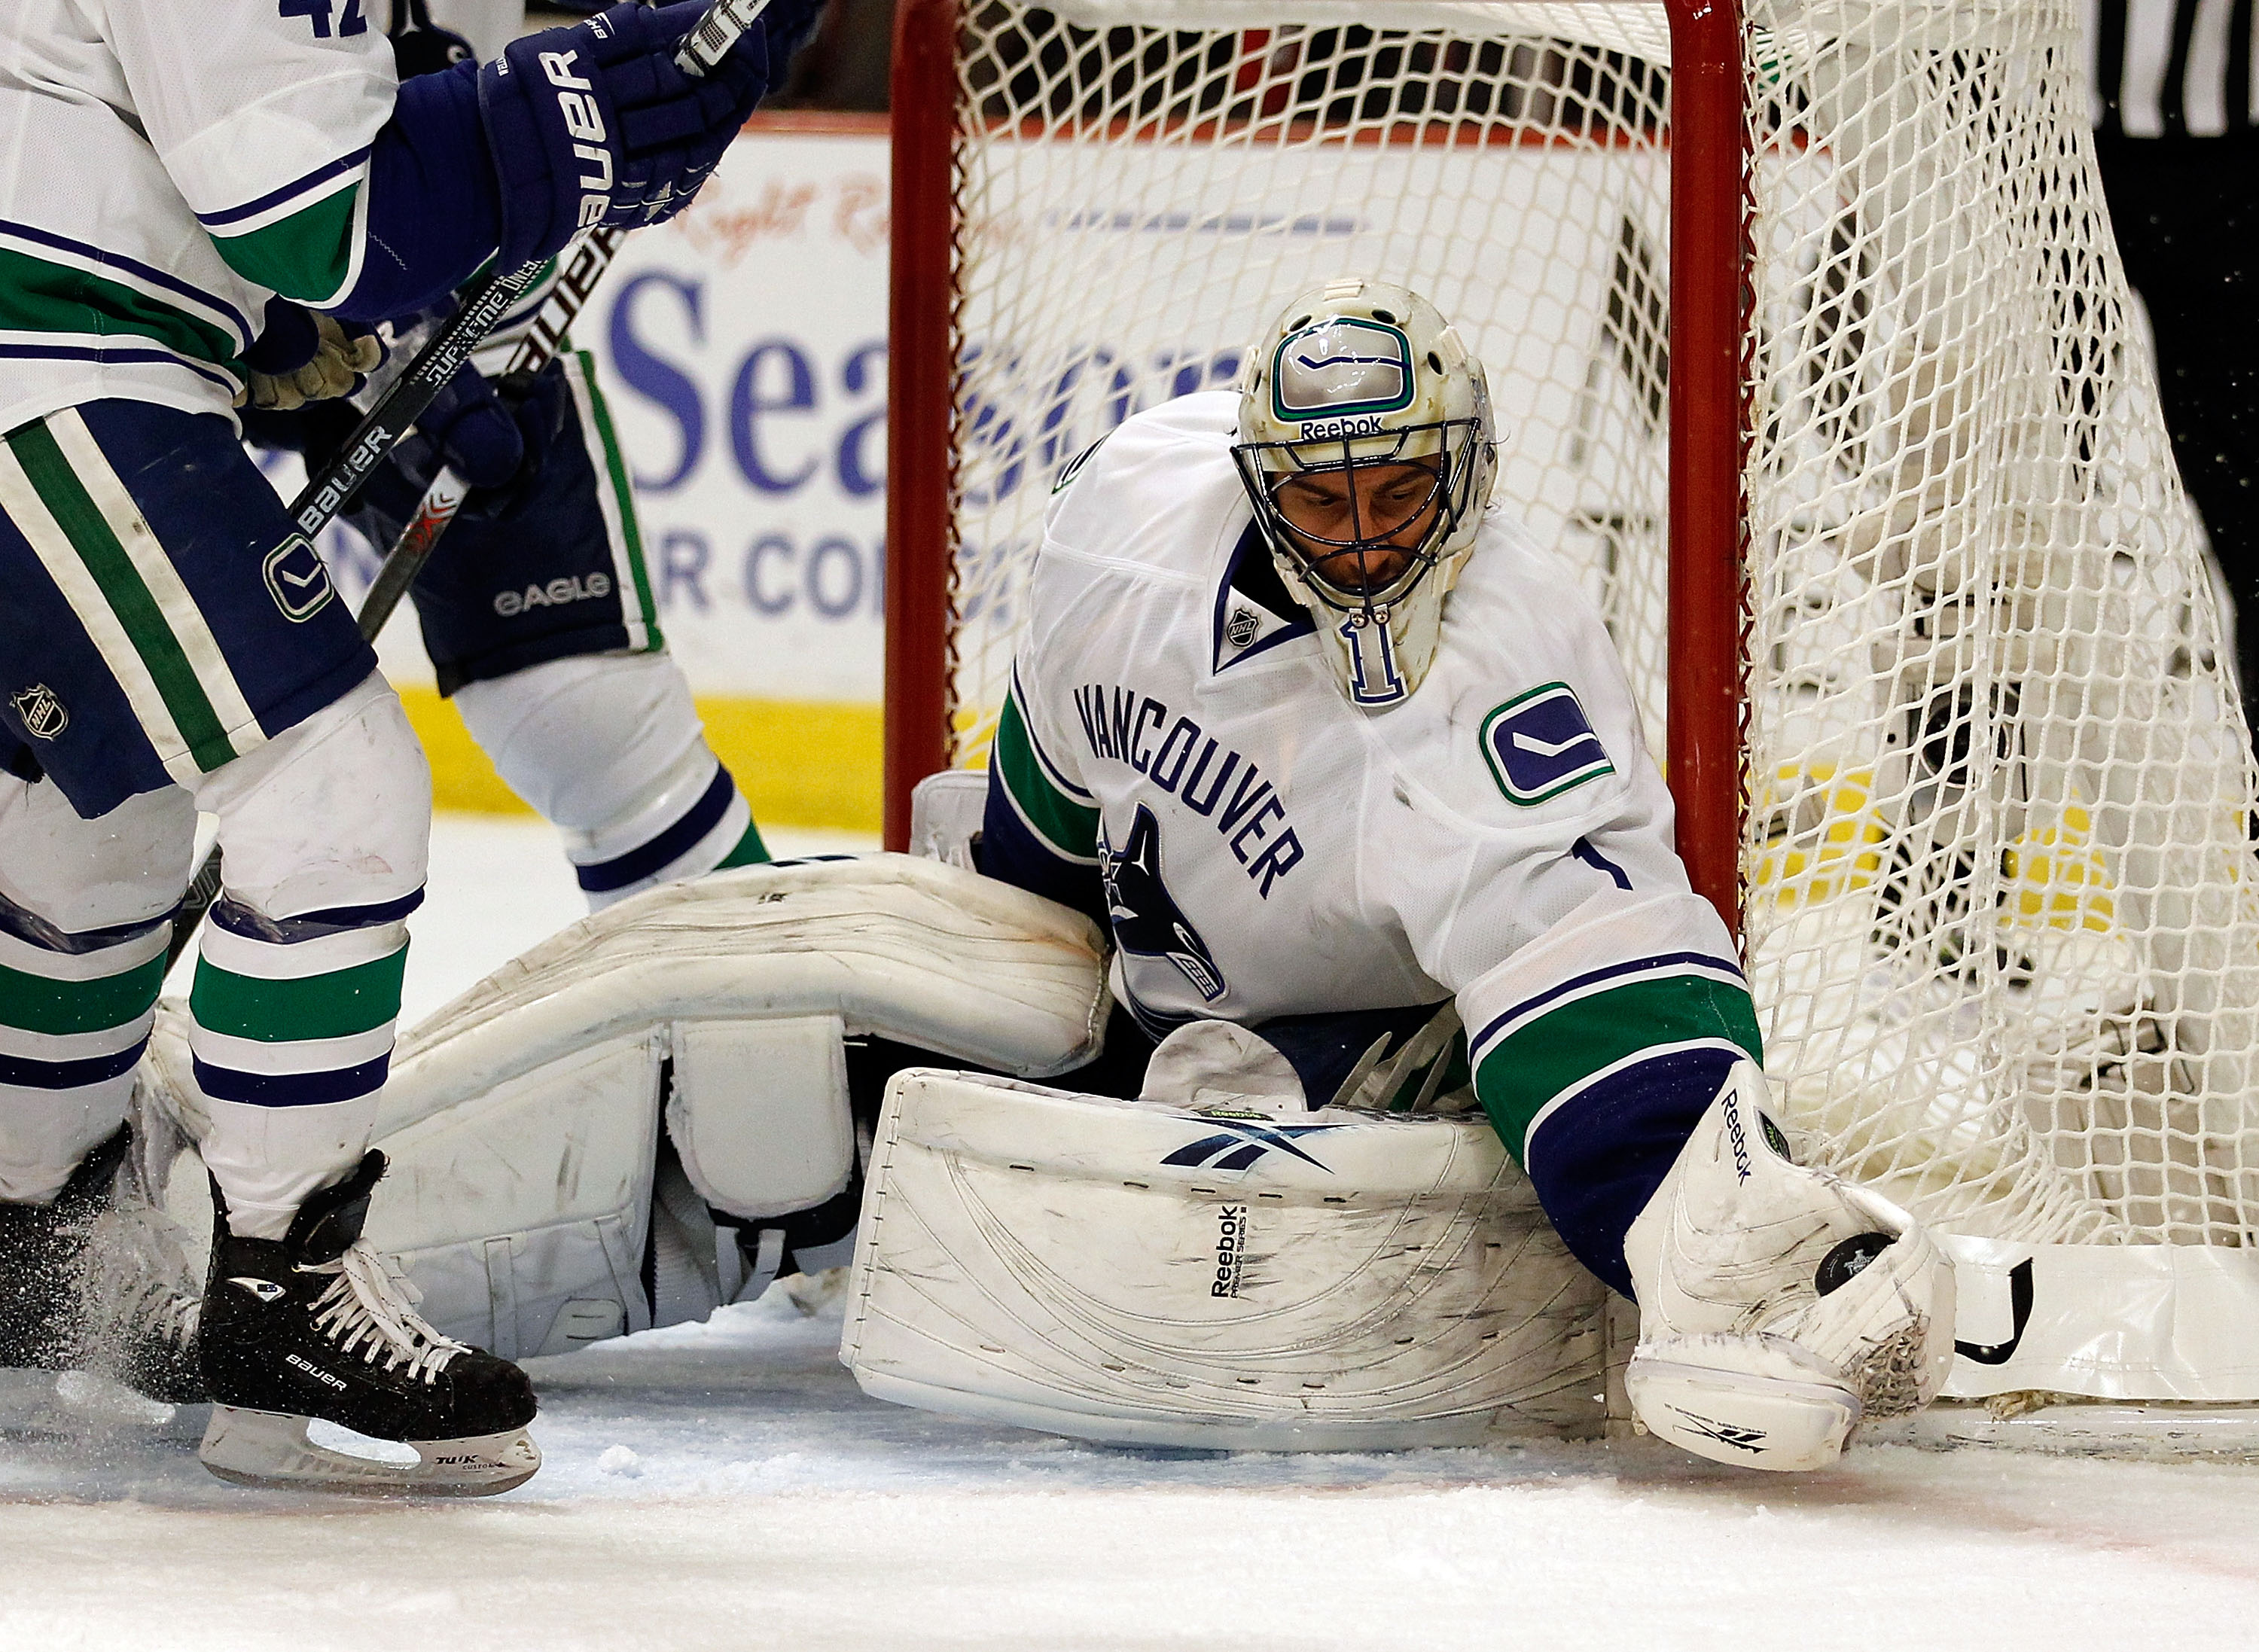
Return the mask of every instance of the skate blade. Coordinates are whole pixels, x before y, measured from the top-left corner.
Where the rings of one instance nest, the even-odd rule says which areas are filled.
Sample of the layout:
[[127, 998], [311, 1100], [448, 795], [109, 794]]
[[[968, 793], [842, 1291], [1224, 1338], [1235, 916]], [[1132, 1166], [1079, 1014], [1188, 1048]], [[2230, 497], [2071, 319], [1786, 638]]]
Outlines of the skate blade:
[[351, 1454], [317, 1443], [309, 1437], [306, 1417], [215, 1405], [198, 1455], [209, 1471], [231, 1483], [262, 1488], [307, 1489], [362, 1496], [488, 1496], [509, 1491], [530, 1479], [541, 1465], [541, 1454], [524, 1428], [453, 1440], [402, 1442], [417, 1455], [414, 1463], [388, 1462]]

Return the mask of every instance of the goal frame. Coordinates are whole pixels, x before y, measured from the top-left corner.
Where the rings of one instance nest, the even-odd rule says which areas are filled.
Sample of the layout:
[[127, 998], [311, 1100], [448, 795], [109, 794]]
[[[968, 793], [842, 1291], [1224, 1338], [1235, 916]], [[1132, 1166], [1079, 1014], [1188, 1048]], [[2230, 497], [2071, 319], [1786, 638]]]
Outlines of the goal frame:
[[[1751, 428], [1749, 229], [1753, 211], [1739, 0], [1665, 0], [1672, 54], [1670, 113], [1667, 509], [1668, 601], [1666, 777], [1676, 804], [1677, 848], [1692, 882], [1739, 938], [1743, 885], [1745, 551], [1744, 469]], [[952, 652], [948, 624], [955, 551], [956, 241], [958, 0], [899, 0], [892, 68], [892, 213], [885, 659], [884, 847], [909, 848], [911, 791], [919, 780], [950, 765]], [[1365, 22], [1386, 27], [1393, 0], [1373, 0]]]

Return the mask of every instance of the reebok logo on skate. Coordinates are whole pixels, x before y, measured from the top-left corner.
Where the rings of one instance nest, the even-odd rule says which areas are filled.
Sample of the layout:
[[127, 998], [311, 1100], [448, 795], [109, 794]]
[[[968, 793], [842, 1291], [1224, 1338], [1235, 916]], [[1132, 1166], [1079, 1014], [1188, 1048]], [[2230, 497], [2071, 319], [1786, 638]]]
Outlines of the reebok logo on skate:
[[234, 1277], [229, 1282], [244, 1289], [262, 1301], [270, 1303], [281, 1298], [285, 1293], [285, 1287], [268, 1280], [243, 1277]]

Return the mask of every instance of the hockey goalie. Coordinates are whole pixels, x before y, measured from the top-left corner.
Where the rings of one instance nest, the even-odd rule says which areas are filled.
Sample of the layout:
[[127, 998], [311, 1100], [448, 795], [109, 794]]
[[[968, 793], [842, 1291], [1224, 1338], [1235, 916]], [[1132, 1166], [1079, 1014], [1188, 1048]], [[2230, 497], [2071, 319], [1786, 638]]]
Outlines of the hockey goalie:
[[[1832, 1463], [1861, 1421], [1919, 1407], [1942, 1387], [1952, 1352], [1953, 1273], [1930, 1237], [1882, 1197], [1799, 1163], [1770, 1110], [1755, 1015], [1729, 936], [1671, 851], [1671, 808], [1606, 632], [1566, 568], [1489, 504], [1496, 437], [1482, 367], [1432, 306], [1403, 288], [1347, 278], [1296, 299], [1252, 353], [1239, 391], [1188, 395], [1129, 419], [1059, 481], [988, 773], [937, 776], [921, 794], [926, 855], [749, 867], [648, 892], [574, 926], [495, 974], [403, 1042], [377, 1129], [394, 1190], [371, 1214], [371, 1241], [399, 1255], [432, 1325], [506, 1357], [558, 1352], [755, 1294], [779, 1274], [854, 1264], [841, 1356], [873, 1395], [1103, 1441], [1230, 1447], [1354, 1449], [1468, 1441], [1504, 1422], [1571, 1431], [1599, 1422], [1609, 1292], [1638, 1305], [1623, 1392], [1641, 1424], [1705, 1457], [1784, 1470]], [[146, 1110], [201, 1135], [177, 1022], [161, 1022], [142, 1078]]]

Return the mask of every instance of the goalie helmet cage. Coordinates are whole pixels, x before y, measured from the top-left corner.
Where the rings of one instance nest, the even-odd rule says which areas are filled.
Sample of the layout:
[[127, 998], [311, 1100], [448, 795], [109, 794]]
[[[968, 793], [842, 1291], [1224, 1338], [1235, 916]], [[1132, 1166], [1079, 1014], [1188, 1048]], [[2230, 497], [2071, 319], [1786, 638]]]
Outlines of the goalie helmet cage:
[[1405, 281], [1434, 300], [1488, 365], [1503, 433], [1498, 502], [1557, 548], [1600, 602], [1664, 754], [1690, 874], [1742, 936], [1778, 1104], [1806, 1149], [1899, 1200], [1948, 1236], [1963, 1285], [1953, 1394], [2259, 1401], [2259, 885], [2248, 844], [2253, 769], [2207, 560], [2172, 468], [2147, 357], [2095, 182], [2073, 0], [1742, 0], [1500, 4], [1416, 0], [903, 0], [895, 58], [886, 810], [889, 845], [906, 842], [909, 787], [928, 772], [982, 761], [1008, 676], [1016, 603], [1056, 473], [1133, 409], [1235, 381], [1244, 345], [1284, 296], [1343, 272]]

